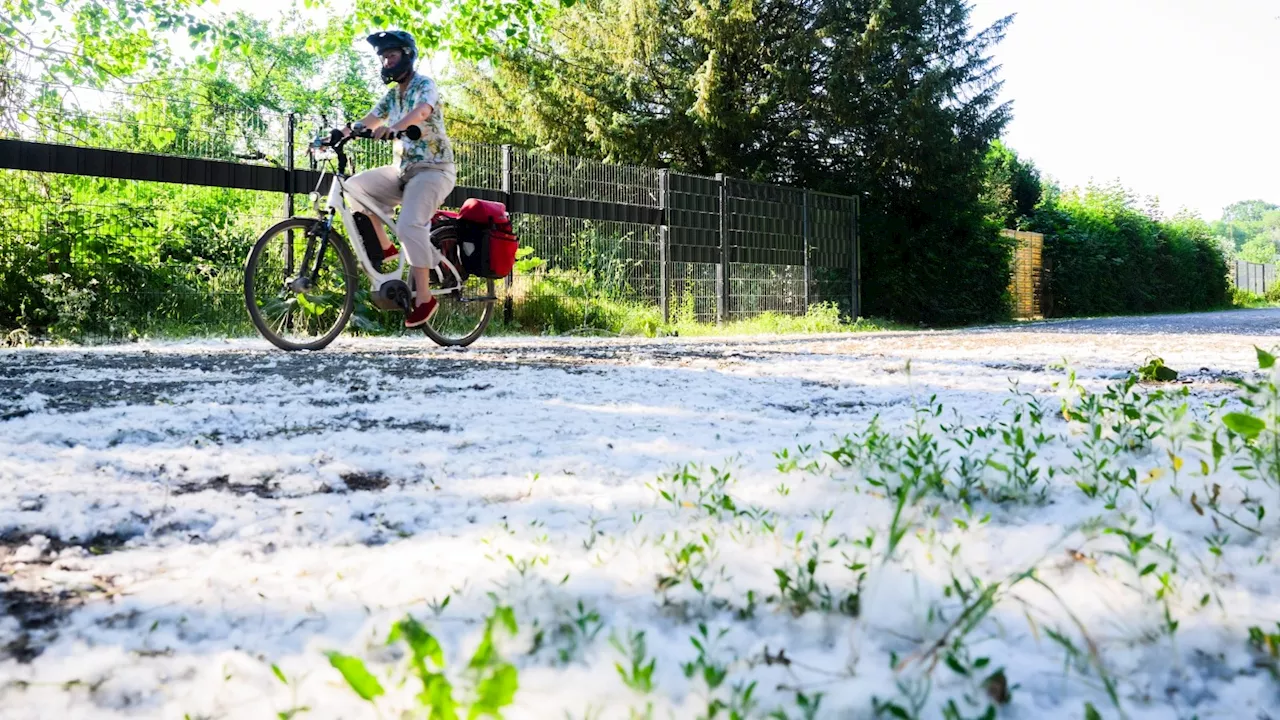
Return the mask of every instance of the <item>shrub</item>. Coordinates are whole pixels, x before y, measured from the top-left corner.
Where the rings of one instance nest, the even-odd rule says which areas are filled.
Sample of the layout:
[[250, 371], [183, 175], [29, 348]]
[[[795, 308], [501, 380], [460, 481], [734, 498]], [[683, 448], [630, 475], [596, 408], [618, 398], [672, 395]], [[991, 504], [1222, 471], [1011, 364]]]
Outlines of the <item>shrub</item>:
[[1226, 261], [1207, 224], [1197, 218], [1180, 216], [1168, 221], [1155, 219], [1149, 210], [1140, 209], [1135, 195], [1115, 185], [1065, 193], [1051, 192], [1031, 222], [1031, 229], [1046, 234], [1045, 261], [1052, 269], [1049, 282], [1056, 316], [1206, 310], [1226, 306], [1231, 300]]

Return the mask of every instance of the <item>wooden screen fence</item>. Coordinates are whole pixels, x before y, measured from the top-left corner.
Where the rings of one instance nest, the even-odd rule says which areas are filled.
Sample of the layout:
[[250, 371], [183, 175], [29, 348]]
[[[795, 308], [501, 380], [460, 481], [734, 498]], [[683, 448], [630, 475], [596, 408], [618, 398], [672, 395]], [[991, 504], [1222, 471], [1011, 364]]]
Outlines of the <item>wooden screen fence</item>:
[[1011, 278], [1009, 287], [1012, 298], [1012, 314], [1015, 319], [1037, 319], [1045, 317], [1046, 302], [1044, 276], [1043, 235], [1039, 233], [1005, 230], [1002, 235], [1015, 240], [1016, 244], [1012, 259]]

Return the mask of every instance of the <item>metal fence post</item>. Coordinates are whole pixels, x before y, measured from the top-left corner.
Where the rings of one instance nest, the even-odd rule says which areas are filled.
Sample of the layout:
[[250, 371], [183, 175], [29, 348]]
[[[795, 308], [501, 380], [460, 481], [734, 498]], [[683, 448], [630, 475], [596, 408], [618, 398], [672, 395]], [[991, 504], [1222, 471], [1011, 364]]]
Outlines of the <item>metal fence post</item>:
[[854, 195], [853, 199], [852, 238], [852, 267], [851, 320], [856, 321], [861, 315], [861, 275], [860, 252], [860, 235], [859, 231], [860, 221], [860, 197]]
[[505, 144], [501, 146], [501, 190], [506, 196], [505, 200], [507, 205], [508, 211], [511, 211], [513, 188], [513, 146]]
[[[294, 149], [294, 144], [296, 124], [296, 113], [290, 112], [287, 116], [286, 128], [285, 167], [285, 183], [284, 218], [292, 218], [295, 211], [293, 194], [294, 190], [294, 172], [295, 168]], [[284, 258], [286, 273], [292, 273], [294, 265], [294, 230], [289, 230], [285, 246]]]
[[[505, 205], [509, 215], [513, 209], [513, 149], [511, 145], [505, 144], [501, 146], [501, 176], [500, 180], [501, 190], [504, 194]], [[504, 280], [505, 290], [503, 302], [503, 324], [510, 325], [513, 321], [514, 315], [513, 300], [511, 290], [514, 280], [514, 267]]]
[[729, 260], [727, 189], [726, 179], [724, 173], [717, 173], [716, 178], [719, 192], [718, 209], [718, 229], [720, 244], [720, 260], [717, 270], [717, 323], [723, 323], [729, 313], [730, 289]]
[[809, 193], [807, 189], [802, 192], [802, 237], [803, 259], [803, 280], [804, 284], [803, 297], [803, 311], [807, 314], [811, 301], [812, 268], [810, 262], [810, 250]]
[[661, 211], [661, 223], [659, 227], [659, 299], [664, 324], [670, 322], [669, 287], [669, 232], [668, 205], [669, 177], [667, 169], [658, 169], [659, 207]]
[[294, 216], [294, 176], [295, 164], [294, 151], [296, 120], [296, 114], [292, 112], [287, 114], [285, 160], [285, 194], [284, 213], [286, 218]]

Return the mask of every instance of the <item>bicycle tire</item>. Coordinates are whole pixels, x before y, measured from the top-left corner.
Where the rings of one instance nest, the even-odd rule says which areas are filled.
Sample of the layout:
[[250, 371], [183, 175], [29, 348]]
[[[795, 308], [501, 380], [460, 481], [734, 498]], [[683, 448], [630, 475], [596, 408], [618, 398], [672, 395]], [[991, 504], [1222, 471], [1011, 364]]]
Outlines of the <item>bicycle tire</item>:
[[[487, 300], [467, 299], [461, 289], [453, 293], [435, 296], [441, 306], [429, 322], [421, 326], [423, 331], [428, 337], [439, 345], [447, 347], [467, 347], [483, 335], [493, 316], [493, 310], [496, 300], [494, 279], [471, 277], [467, 282], [472, 284], [483, 283], [486, 298], [493, 298]], [[444, 331], [446, 318], [452, 317], [449, 312], [452, 308], [460, 306], [464, 302], [478, 303], [483, 305], [483, 309], [473, 328], [464, 333], [448, 334]]]
[[[357, 286], [359, 282], [354, 259], [350, 250], [335, 231], [330, 229], [320, 251], [327, 254], [326, 249], [332, 248], [341, 266], [340, 282], [342, 287], [341, 306], [331, 327], [316, 339], [308, 342], [297, 342], [286, 337], [272, 325], [284, 326], [284, 320], [292, 315], [292, 311], [286, 311], [284, 319], [278, 323], [269, 322], [265, 316], [256, 284], [268, 246], [279, 234], [292, 230], [301, 231], [304, 238], [322, 222], [313, 218], [294, 217], [284, 220], [267, 229], [258, 239], [247, 257], [244, 272], [245, 304], [251, 320], [261, 335], [275, 346], [285, 351], [320, 350], [327, 346], [343, 332], [353, 312]], [[282, 274], [279, 279], [281, 296], [287, 296], [291, 291], [285, 288], [286, 277]], [[270, 278], [265, 278], [265, 287], [270, 287]], [[287, 268], [288, 274], [294, 274], [294, 269]], [[290, 236], [285, 242], [295, 242]], [[287, 305], [287, 301], [282, 300], [281, 305]], [[295, 293], [304, 297], [306, 293]]]

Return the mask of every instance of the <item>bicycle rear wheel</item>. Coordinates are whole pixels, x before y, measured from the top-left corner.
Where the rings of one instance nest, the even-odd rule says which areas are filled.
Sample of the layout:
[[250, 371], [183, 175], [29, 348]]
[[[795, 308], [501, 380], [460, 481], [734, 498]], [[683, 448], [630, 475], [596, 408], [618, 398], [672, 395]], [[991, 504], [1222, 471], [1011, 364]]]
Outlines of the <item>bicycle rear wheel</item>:
[[459, 287], [449, 293], [436, 295], [439, 307], [428, 323], [422, 326], [423, 332], [436, 343], [443, 346], [467, 346], [483, 335], [492, 317], [496, 297], [494, 280], [471, 276]]
[[358, 278], [352, 253], [331, 229], [325, 238], [318, 237], [324, 225], [316, 219], [290, 218], [268, 229], [255, 244], [247, 259], [245, 269], [245, 302], [251, 320], [260, 333], [275, 346], [287, 351], [323, 349], [344, 330], [353, 310]]

